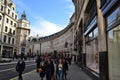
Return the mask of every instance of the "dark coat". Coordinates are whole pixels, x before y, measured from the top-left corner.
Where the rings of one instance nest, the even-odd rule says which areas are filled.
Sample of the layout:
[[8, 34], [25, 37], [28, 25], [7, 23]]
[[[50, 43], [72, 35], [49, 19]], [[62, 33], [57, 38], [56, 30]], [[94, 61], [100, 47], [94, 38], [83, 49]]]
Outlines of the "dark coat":
[[40, 67], [41, 59], [39, 56], [36, 60], [36, 65], [38, 69]]
[[49, 76], [53, 76], [54, 74], [54, 65], [52, 61], [50, 61], [50, 65], [47, 61], [46, 63], [46, 67], [45, 71], [46, 73], [46, 77]]
[[66, 71], [68, 71], [68, 64], [66, 60], [64, 63], [63, 61], [63, 74], [67, 74]]
[[16, 66], [16, 71], [21, 72], [23, 72], [25, 68], [25, 62], [23, 60], [22, 62], [20, 61], [19, 60]]

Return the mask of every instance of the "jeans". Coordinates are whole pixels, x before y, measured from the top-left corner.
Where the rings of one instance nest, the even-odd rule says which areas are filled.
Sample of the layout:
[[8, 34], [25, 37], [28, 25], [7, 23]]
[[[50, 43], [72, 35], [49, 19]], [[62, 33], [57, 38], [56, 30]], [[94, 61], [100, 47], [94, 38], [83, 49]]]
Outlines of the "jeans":
[[58, 71], [58, 72], [57, 76], [58, 80], [62, 80], [63, 74], [63, 72], [62, 71]]

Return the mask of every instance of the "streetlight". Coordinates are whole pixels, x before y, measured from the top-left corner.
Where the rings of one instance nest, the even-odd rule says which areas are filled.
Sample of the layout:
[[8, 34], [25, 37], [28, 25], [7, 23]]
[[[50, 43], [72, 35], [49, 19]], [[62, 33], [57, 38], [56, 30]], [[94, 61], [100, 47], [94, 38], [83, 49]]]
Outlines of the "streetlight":
[[41, 54], [41, 42], [40, 44], [40, 56]]

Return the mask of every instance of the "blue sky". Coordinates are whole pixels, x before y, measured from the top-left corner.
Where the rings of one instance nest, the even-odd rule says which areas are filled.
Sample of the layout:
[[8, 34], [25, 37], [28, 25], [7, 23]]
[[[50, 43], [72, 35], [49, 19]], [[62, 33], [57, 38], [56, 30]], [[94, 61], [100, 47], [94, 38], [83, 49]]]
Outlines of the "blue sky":
[[46, 36], [54, 33], [59, 31], [63, 29], [68, 25], [70, 18], [74, 11], [74, 6], [72, 2], [72, 0], [13, 0], [13, 1], [16, 5], [16, 10], [18, 13], [20, 19], [20, 17], [23, 11], [25, 11], [27, 16], [27, 18], [30, 22], [31, 34], [29, 35], [33, 36], [37, 36], [35, 35], [39, 34], [39, 36]]

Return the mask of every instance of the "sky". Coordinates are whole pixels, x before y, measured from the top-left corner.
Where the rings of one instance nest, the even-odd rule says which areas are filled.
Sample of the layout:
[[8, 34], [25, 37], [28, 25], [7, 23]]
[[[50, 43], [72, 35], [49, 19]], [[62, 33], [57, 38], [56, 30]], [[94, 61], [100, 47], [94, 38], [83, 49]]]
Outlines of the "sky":
[[62, 30], [63, 29], [69, 24], [70, 18], [72, 15], [74, 11], [74, 6], [72, 2], [72, 0], [13, 0], [13, 1], [16, 5], [16, 10], [18, 14], [19, 18], [20, 18], [22, 13], [24, 12], [22, 11], [25, 11], [27, 18], [28, 21], [30, 21], [30, 25], [31, 31], [30, 36], [36, 36], [38, 34], [40, 36], [47, 36], [55, 33]]

